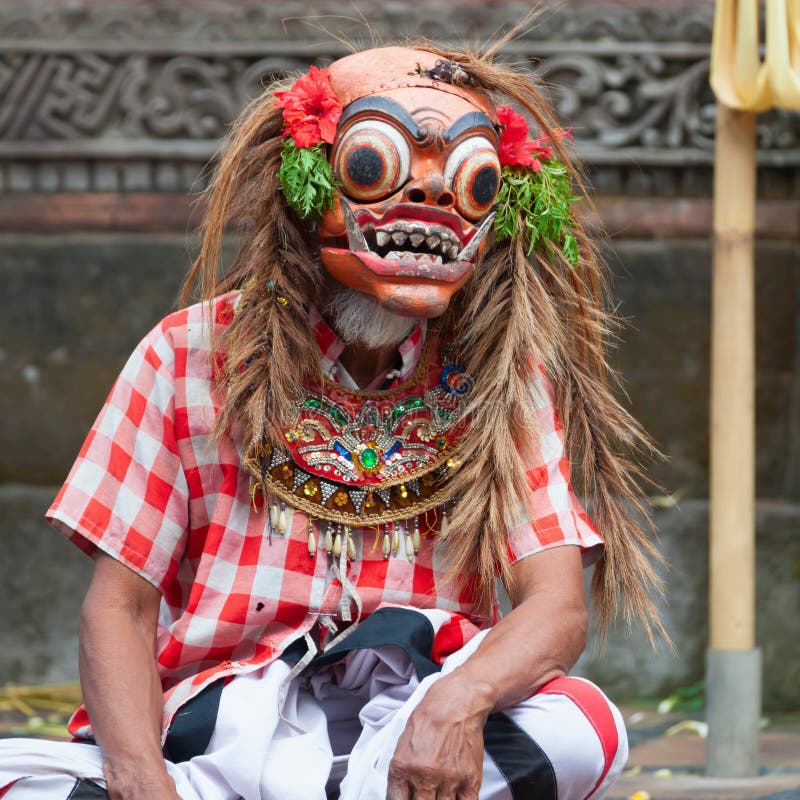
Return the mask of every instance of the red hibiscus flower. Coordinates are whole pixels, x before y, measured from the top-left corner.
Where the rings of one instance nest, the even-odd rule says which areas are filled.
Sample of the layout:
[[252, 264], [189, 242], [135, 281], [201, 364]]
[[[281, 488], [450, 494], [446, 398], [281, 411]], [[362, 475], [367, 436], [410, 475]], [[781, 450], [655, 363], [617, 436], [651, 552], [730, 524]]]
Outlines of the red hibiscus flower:
[[297, 80], [290, 90], [275, 92], [277, 107], [282, 108], [285, 130], [293, 139], [298, 148], [311, 147], [321, 142], [332, 143], [334, 139], [337, 125], [342, 113], [342, 104], [333, 92], [328, 71], [311, 65], [309, 72]]
[[[537, 139], [528, 139], [528, 126], [524, 117], [508, 106], [501, 106], [497, 110], [498, 119], [502, 127], [499, 151], [499, 159], [502, 166], [518, 166], [527, 167], [536, 173], [541, 167], [541, 161], [552, 157], [553, 151], [549, 138], [545, 136]], [[561, 136], [569, 136], [570, 132], [561, 132]]]

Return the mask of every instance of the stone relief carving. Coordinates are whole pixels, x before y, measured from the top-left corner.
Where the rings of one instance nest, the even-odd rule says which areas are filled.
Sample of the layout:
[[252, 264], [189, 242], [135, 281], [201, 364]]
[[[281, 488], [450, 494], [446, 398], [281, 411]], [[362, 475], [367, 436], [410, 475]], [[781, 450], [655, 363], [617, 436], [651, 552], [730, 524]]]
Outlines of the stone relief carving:
[[[427, 14], [413, 14], [411, 4], [386, 2], [360, 5], [362, 10], [338, 0], [315, 0], [312, 11], [307, 0], [283, 0], [279, 3], [216, 0], [196, 2], [153, 0], [146, 2], [86, 2], [54, 3], [44, 0], [4, 3], [0, 10], [0, 38], [34, 40], [39, 38], [110, 42], [164, 41], [169, 42], [258, 42], [323, 39], [320, 29], [362, 41], [394, 39], [404, 35], [422, 35], [437, 39], [492, 38], [500, 28], [518, 23], [532, 7], [528, 0], [485, 3], [431, 0], [425, 4]], [[517, 42], [570, 40], [615, 42], [670, 41], [706, 43], [710, 40], [713, 11], [712, 0], [686, 0], [680, 3], [635, 7], [610, 3], [581, 3], [567, 0], [549, 8], [544, 4], [538, 17]]]
[[[287, 41], [281, 37], [281, 25], [292, 35], [309, 37], [309, 28], [299, 20], [306, 4], [290, 1], [279, 4], [108, 4], [56, 6], [47, 3], [0, 7], [0, 96], [0, 181], [5, 191], [64, 189], [63, 172], [68, 165], [71, 184], [97, 190], [131, 187], [131, 181], [110, 179], [116, 173], [139, 175], [132, 185], [161, 190], [186, 190], [202, 164], [212, 157], [231, 119], [274, 77], [305, 69], [309, 62], [325, 64], [344, 50], [333, 38]], [[578, 151], [595, 171], [711, 164], [715, 107], [707, 81], [712, 6], [706, 2], [684, 7], [587, 5], [545, 12], [535, 27], [509, 45], [505, 58], [527, 59], [549, 93], [564, 123], [573, 126]], [[456, 10], [461, 31], [475, 31], [485, 38], [505, 21], [519, 20], [525, 3], [491, 5], [442, 3], [437, 19], [443, 30], [425, 28], [428, 34], [448, 39]], [[768, 163], [793, 164], [800, 160], [793, 151], [800, 137], [800, 123], [795, 115], [775, 114], [760, 119], [759, 144]], [[372, 28], [376, 36], [389, 32], [401, 16], [407, 26], [415, 21], [393, 4], [385, 4]], [[364, 30], [363, 22], [338, 18], [346, 34]], [[317, 3], [319, 13], [341, 14], [340, 3]], [[165, 180], [180, 162], [179, 179]]]
[[617, 56], [571, 55], [552, 56], [544, 59], [535, 71], [541, 78], [554, 87], [551, 93], [560, 116], [574, 126], [576, 139], [580, 142], [613, 149], [624, 147], [666, 148], [691, 147], [707, 149], [713, 145], [714, 98], [708, 85], [708, 59], [695, 61], [671, 59], [648, 53], [624, 53]]

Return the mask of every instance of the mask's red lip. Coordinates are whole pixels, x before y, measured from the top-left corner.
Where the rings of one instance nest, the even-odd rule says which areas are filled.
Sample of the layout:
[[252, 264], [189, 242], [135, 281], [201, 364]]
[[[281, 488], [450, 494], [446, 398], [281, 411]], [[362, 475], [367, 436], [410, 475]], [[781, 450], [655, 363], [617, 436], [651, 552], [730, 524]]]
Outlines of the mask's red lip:
[[322, 251], [334, 254], [349, 254], [356, 257], [365, 267], [378, 276], [391, 278], [395, 277], [423, 279], [444, 283], [458, 283], [473, 267], [473, 263], [468, 261], [455, 261], [438, 264], [430, 260], [418, 261], [414, 259], [385, 259], [370, 251], [351, 251], [345, 248], [324, 247]]
[[378, 227], [396, 220], [416, 221], [434, 224], [449, 228], [458, 237], [464, 247], [474, 235], [476, 228], [470, 225], [466, 230], [461, 218], [446, 211], [430, 207], [411, 204], [398, 204], [389, 209], [383, 216], [377, 216], [367, 209], [361, 208], [355, 212], [356, 220], [362, 229], [368, 224]]

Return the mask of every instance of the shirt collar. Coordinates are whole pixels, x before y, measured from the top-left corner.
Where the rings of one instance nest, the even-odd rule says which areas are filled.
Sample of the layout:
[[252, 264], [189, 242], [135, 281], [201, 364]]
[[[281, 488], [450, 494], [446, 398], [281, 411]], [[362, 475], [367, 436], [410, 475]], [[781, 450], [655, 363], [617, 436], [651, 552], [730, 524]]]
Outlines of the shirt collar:
[[312, 305], [309, 310], [309, 321], [321, 353], [321, 365], [323, 373], [330, 380], [347, 385], [351, 388], [360, 388], [367, 390], [390, 388], [407, 379], [412, 373], [419, 362], [427, 330], [427, 320], [419, 321], [407, 338], [399, 344], [398, 350], [401, 360], [400, 368], [385, 371], [376, 377], [368, 386], [362, 387], [349, 386], [353, 381], [338, 361], [346, 345], [324, 319], [318, 310]]

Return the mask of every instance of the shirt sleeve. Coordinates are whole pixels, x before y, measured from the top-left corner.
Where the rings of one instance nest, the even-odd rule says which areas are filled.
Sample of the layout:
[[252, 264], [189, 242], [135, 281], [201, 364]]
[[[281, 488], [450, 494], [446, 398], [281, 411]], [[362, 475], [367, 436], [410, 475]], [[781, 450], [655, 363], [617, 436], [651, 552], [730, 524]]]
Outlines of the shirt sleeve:
[[552, 388], [544, 374], [540, 371], [540, 381], [532, 388], [539, 424], [538, 438], [531, 448], [531, 463], [525, 464], [530, 494], [520, 502], [518, 516], [508, 533], [509, 556], [512, 563], [546, 549], [566, 545], [576, 545], [581, 548], [584, 567], [594, 564], [603, 554], [603, 543], [590, 518], [578, 499], [570, 483], [570, 466], [565, 452], [563, 430], [555, 408]]
[[186, 544], [188, 520], [188, 489], [175, 436], [175, 354], [167, 335], [158, 326], [138, 346], [124, 367], [84, 443], [64, 485], [46, 514], [48, 521], [87, 554], [93, 555], [100, 550], [112, 556], [145, 578], [163, 593], [175, 575]]

